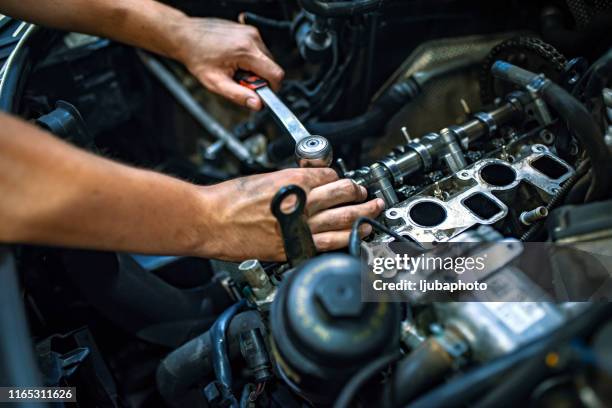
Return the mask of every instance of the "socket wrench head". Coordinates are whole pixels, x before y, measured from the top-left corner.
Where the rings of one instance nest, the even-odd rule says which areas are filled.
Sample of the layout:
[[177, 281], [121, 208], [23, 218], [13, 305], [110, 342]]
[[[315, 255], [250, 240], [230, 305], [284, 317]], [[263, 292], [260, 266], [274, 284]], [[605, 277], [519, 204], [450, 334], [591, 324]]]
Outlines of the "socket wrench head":
[[296, 144], [295, 153], [296, 161], [299, 167], [328, 167], [331, 165], [333, 158], [333, 154], [332, 147], [328, 140], [322, 136], [312, 135], [302, 139]]

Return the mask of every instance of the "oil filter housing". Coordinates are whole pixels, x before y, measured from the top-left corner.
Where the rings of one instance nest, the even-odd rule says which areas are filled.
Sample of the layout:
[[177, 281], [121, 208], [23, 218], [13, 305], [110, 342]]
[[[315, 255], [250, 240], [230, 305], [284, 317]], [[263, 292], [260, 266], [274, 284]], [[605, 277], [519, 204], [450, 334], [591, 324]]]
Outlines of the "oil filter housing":
[[359, 259], [343, 254], [330, 254], [311, 259], [295, 270], [281, 286], [271, 309], [271, 329], [278, 371], [294, 390], [313, 402], [322, 403], [329, 402], [331, 396], [337, 395], [340, 388], [353, 373], [398, 343], [400, 328], [400, 304], [384, 302], [361, 302], [360, 265]]

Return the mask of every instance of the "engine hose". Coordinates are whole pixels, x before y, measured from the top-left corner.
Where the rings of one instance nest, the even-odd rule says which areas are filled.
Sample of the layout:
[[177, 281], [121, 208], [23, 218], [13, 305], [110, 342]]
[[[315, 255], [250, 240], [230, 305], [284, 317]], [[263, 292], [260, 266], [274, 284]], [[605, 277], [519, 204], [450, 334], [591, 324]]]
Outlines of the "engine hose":
[[[194, 406], [201, 398], [201, 392], [195, 387], [210, 377], [213, 372], [212, 355], [211, 329], [189, 341], [170, 353], [160, 362], [156, 375], [156, 381], [158, 389], [165, 402], [171, 407]], [[239, 337], [241, 333], [255, 329], [259, 329], [265, 332], [265, 327], [258, 312], [250, 310], [238, 314], [232, 319], [226, 332], [227, 348], [227, 354], [230, 360], [240, 355]]]
[[529, 399], [529, 395], [532, 391], [534, 386], [541, 382], [550, 375], [551, 369], [546, 363], [544, 359], [532, 359], [508, 373], [503, 382], [488, 393], [475, 404], [473, 408], [481, 408], [519, 405], [521, 401], [525, 401]]
[[612, 48], [605, 53], [605, 54], [592, 64], [583, 77], [585, 83], [583, 92], [585, 99], [598, 98], [601, 96], [601, 91], [611, 83], [612, 79]]
[[361, 387], [376, 374], [379, 373], [389, 365], [401, 358], [402, 354], [399, 349], [391, 353], [382, 356], [369, 363], [358, 372], [346, 383], [335, 402], [333, 408], [351, 408], [353, 399]]
[[212, 360], [214, 372], [217, 380], [231, 392], [232, 382], [232, 376], [230, 360], [228, 356], [227, 337], [227, 331], [233, 317], [246, 306], [246, 299], [241, 300], [228, 308], [220, 315], [211, 328], [210, 333], [212, 348]]
[[[589, 157], [592, 165], [592, 175], [591, 183], [585, 200], [592, 201], [604, 198], [609, 193], [610, 181], [610, 155], [600, 128], [584, 105], [567, 91], [558, 85], [550, 81], [544, 81], [540, 91], [543, 99], [566, 123], [568, 127], [574, 134]], [[526, 87], [538, 81], [542, 83], [538, 75], [503, 61], [496, 61], [491, 69], [493, 75], [521, 86]]]
[[453, 359], [445, 349], [434, 338], [429, 338], [421, 344], [403, 359], [398, 363], [393, 373], [384, 390], [383, 399], [388, 407], [394, 407], [403, 406], [407, 404], [418, 395], [428, 390], [439, 383], [451, 370], [453, 366]]
[[543, 96], [545, 100], [561, 117], [567, 121], [569, 127], [578, 139], [590, 158], [593, 173], [590, 186], [586, 196], [587, 201], [597, 200], [605, 197], [609, 194], [610, 180], [610, 158], [609, 151], [603, 137], [601, 130], [583, 104], [573, 97], [563, 88], [553, 83], [551, 83], [543, 89]]
[[[380, 130], [405, 104], [409, 102], [420, 93], [421, 88], [413, 78], [407, 79], [392, 86], [376, 100], [367, 112], [354, 118], [332, 122], [310, 122], [305, 125], [311, 134], [325, 136], [335, 148], [345, 143], [356, 143]], [[273, 160], [282, 160], [293, 153], [294, 141], [290, 138], [282, 137], [271, 142], [268, 147], [268, 156]]]
[[291, 21], [277, 20], [271, 19], [266, 17], [260, 16], [251, 12], [245, 12], [241, 14], [245, 24], [254, 26], [260, 29], [269, 29], [282, 31], [283, 30], [287, 31], [291, 29]]
[[591, 181], [590, 179], [591, 175], [590, 172], [586, 172], [574, 185], [568, 193], [564, 202], [564, 204], [579, 204], [584, 203], [584, 199], [585, 197]]
[[411, 408], [443, 407], [448, 408], [465, 406], [477, 397], [482, 396], [485, 391], [497, 383], [501, 375], [530, 359], [543, 359], [548, 352], [566, 343], [575, 338], [589, 335], [602, 320], [609, 319], [612, 311], [612, 303], [591, 303], [584, 312], [572, 318], [552, 333], [544, 335], [521, 347], [517, 350], [471, 370], [440, 386], [410, 403]]
[[[581, 162], [575, 173], [566, 180], [566, 181], [556, 194], [550, 200], [546, 207], [548, 213], [561, 204], [570, 190], [574, 187], [578, 180], [585, 176], [588, 170], [588, 166], [589, 160]], [[524, 242], [528, 241], [538, 233], [544, 224], [544, 221], [539, 221], [531, 226], [519, 239]]]
[[384, 2], [384, 0], [362, 0], [346, 1], [332, 2], [317, 0], [300, 0], [300, 3], [303, 9], [313, 14], [323, 17], [348, 17], [373, 11], [379, 8]]
[[359, 227], [364, 223], [372, 226], [373, 228], [388, 234], [397, 240], [407, 245], [412, 245], [413, 249], [418, 252], [422, 252], [422, 249], [418, 247], [410, 240], [400, 235], [383, 224], [373, 219], [366, 217], [360, 217], [354, 221], [349, 238], [348, 245], [349, 253], [353, 256], [360, 257], [360, 244], [361, 240], [359, 234]]

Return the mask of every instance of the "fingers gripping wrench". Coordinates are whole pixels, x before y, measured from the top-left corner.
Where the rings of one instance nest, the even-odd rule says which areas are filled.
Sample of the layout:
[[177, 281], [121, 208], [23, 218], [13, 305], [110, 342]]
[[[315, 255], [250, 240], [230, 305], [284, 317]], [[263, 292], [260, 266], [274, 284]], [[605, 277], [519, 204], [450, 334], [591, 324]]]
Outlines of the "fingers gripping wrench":
[[332, 161], [333, 155], [331, 145], [327, 139], [322, 136], [311, 135], [301, 122], [270, 88], [267, 81], [251, 73], [244, 71], [237, 71], [236, 78], [239, 84], [256, 92], [268, 107], [279, 125], [283, 127], [296, 142], [295, 153], [296, 161], [299, 167], [329, 167]]

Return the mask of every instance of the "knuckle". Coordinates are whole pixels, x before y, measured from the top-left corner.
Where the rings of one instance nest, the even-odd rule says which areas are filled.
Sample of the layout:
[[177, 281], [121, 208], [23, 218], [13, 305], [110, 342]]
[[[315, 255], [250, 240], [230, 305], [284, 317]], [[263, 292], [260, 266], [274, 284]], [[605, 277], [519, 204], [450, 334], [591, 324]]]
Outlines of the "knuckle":
[[308, 178], [304, 172], [296, 172], [292, 177], [294, 184], [296, 184], [300, 186], [304, 186], [308, 182]]
[[371, 200], [373, 201], [367, 203], [367, 212], [371, 214], [375, 214], [380, 212], [379, 208], [375, 200]]
[[248, 26], [245, 26], [245, 31], [248, 36], [254, 39], [260, 38], [260, 34], [258, 29], [255, 27], [250, 25], [246, 25]]
[[319, 235], [317, 242], [319, 250], [323, 251], [327, 251], [331, 249], [332, 245], [332, 240], [330, 236], [326, 235], [321, 235], [320, 237]]
[[339, 218], [339, 222], [344, 226], [352, 224], [353, 220], [355, 219], [355, 215], [353, 211], [348, 210], [344, 212], [343, 212], [341, 216]]
[[281, 81], [283, 80], [285, 76], [285, 72], [283, 69], [279, 68], [278, 68], [274, 74], [275, 75], [275, 79], [280, 82]]
[[335, 180], [339, 179], [339, 177], [336, 171], [330, 168], [322, 168], [323, 174], [333, 180]]
[[279, 171], [280, 176], [285, 179], [288, 181], [293, 181], [298, 180], [300, 176], [300, 172], [296, 169], [284, 169]]
[[236, 51], [241, 55], [245, 56], [250, 54], [252, 47], [252, 42], [247, 38], [242, 38], [238, 40], [237, 41], [235, 47]]
[[355, 196], [355, 195], [357, 191], [353, 182], [349, 179], [343, 179], [339, 181], [340, 185], [339, 187], [343, 192], [352, 197]]

